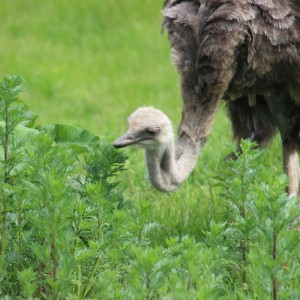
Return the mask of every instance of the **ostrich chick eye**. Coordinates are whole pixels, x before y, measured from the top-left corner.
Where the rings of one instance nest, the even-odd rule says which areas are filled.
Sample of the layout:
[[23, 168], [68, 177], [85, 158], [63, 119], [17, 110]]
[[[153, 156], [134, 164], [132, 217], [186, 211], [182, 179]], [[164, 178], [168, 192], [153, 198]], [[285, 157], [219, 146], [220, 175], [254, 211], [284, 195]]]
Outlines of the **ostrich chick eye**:
[[157, 134], [160, 130], [160, 128], [158, 127], [150, 127], [145, 130], [148, 134], [154, 135]]

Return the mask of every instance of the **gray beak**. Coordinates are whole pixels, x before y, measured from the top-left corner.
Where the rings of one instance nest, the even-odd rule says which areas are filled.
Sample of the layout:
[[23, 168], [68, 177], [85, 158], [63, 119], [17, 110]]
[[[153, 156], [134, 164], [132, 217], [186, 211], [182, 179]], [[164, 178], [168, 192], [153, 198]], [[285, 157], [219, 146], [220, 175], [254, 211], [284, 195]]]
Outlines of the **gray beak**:
[[131, 134], [127, 132], [119, 138], [113, 142], [113, 146], [116, 148], [120, 148], [135, 144], [141, 140], [142, 140], [141, 138], [137, 138]]

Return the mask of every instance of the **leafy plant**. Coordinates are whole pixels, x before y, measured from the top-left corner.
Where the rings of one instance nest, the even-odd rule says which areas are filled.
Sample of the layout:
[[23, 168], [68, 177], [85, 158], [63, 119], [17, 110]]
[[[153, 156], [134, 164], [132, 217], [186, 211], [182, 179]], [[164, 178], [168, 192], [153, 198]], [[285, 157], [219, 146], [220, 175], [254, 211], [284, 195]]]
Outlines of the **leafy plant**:
[[[222, 187], [222, 195], [227, 206], [225, 213], [227, 221], [221, 234], [224, 238], [223, 245], [227, 247], [226, 255], [228, 260], [231, 280], [234, 280], [234, 288], [241, 287], [237, 294], [241, 297], [246, 295], [251, 298], [266, 299], [290, 299], [300, 294], [295, 282], [299, 282], [299, 252], [300, 248], [298, 227], [299, 223], [298, 218], [300, 214], [298, 198], [289, 198], [285, 191], [288, 182], [285, 175], [274, 177], [265, 172], [260, 163], [264, 153], [248, 141], [242, 141], [241, 146], [242, 153], [236, 153], [239, 159], [226, 162], [229, 168], [225, 167], [222, 176], [217, 179]], [[293, 266], [290, 270], [289, 265]]]
[[[209, 182], [211, 203], [206, 199], [191, 199], [194, 208], [197, 203], [212, 206], [197, 210], [199, 221], [194, 213], [184, 213], [185, 206], [172, 201], [174, 196], [169, 195], [165, 204], [164, 212], [173, 205], [171, 214], [164, 214], [165, 220], [159, 214], [159, 199], [151, 202], [141, 197], [139, 202], [134, 202], [130, 195], [125, 197], [117, 177], [124, 168], [126, 157], [88, 130], [62, 124], [34, 126], [35, 117], [18, 97], [23, 88], [23, 80], [18, 76], [6, 76], [0, 83], [0, 187], [1, 191], [0, 222], [0, 298], [25, 299], [287, 299], [299, 299], [300, 265], [299, 220], [300, 211], [298, 198], [289, 198], [285, 191], [288, 179], [283, 175], [271, 176], [261, 164], [267, 160], [266, 153], [248, 141], [243, 141], [237, 160], [228, 160], [219, 164], [219, 175]], [[185, 220], [174, 220], [173, 215], [184, 216]], [[198, 228], [191, 228], [188, 224], [198, 224]], [[205, 212], [212, 212], [210, 220]], [[179, 224], [184, 224], [184, 230], [180, 230]]]
[[[1, 282], [0, 295], [19, 295], [19, 290], [26, 299], [34, 296], [55, 299], [64, 298], [71, 290], [71, 283], [79, 268], [84, 269], [87, 259], [76, 261], [79, 251], [91, 252], [92, 260], [99, 260], [97, 256], [99, 251], [92, 250], [91, 243], [99, 243], [103, 228], [99, 225], [103, 222], [101, 212], [103, 207], [111, 207], [106, 211], [111, 215], [122, 200], [122, 196], [115, 191], [117, 184], [112, 179], [123, 167], [125, 157], [103, 142], [91, 132], [70, 126], [54, 125], [55, 133], [44, 129], [50, 127], [40, 127], [36, 130], [24, 126], [33, 125], [33, 115], [28, 112], [26, 106], [18, 97], [23, 81], [19, 76], [6, 76], [0, 84], [0, 102], [2, 159], [1, 160], [1, 198], [2, 202], [0, 253]], [[78, 217], [89, 220], [97, 220], [98, 226], [94, 229], [92, 221], [85, 229]], [[90, 234], [83, 234], [84, 230]]]

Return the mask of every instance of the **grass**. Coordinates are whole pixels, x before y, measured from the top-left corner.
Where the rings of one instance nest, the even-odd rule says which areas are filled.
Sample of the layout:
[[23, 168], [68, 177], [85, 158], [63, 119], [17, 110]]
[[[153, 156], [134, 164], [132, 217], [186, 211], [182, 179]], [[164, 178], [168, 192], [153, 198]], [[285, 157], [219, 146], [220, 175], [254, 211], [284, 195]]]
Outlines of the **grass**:
[[5, 0], [0, 3], [2, 25], [0, 30], [1, 36], [0, 41], [2, 46], [0, 54], [2, 58], [0, 65], [1, 75], [16, 73], [26, 78], [26, 98], [31, 108], [39, 114], [41, 123], [67, 122], [92, 129], [104, 137], [112, 138], [123, 129], [126, 117], [136, 106], [153, 104], [166, 110], [170, 103], [177, 103], [177, 110], [173, 112], [175, 105], [169, 110], [174, 118], [180, 113], [180, 101], [177, 90], [178, 79], [169, 61], [169, 52], [166, 36], [160, 35], [161, 25], [161, 1], [133, 1], [129, 3], [121, 1], [71, 1], [13, 1]]
[[[143, 105], [152, 105], [163, 110], [177, 126], [179, 122], [182, 107], [179, 88], [179, 78], [170, 60], [170, 51], [166, 34], [160, 35], [162, 0], [101, 1], [87, 0], [83, 1], [75, 0], [71, 1], [49, 0], [44, 1], [30, 0], [1, 0], [0, 5], [1, 26], [0, 31], [0, 76], [7, 74], [19, 74], [26, 79], [26, 91], [21, 95], [32, 111], [39, 115], [38, 124], [48, 124], [61, 123], [74, 125], [91, 130], [102, 138], [111, 142], [126, 130], [126, 118], [136, 108]], [[153, 189], [147, 179], [142, 151], [135, 149], [122, 150], [128, 157], [126, 164], [127, 170], [120, 175], [120, 188], [124, 190], [123, 195], [134, 205], [137, 212], [136, 224], [156, 222], [161, 228], [154, 232], [155, 236], [150, 242], [165, 245], [169, 237], [189, 235], [198, 241], [202, 240], [204, 231], [208, 229], [211, 221], [220, 222], [226, 221], [223, 214], [226, 204], [220, 196], [214, 179], [220, 171], [219, 164], [226, 155], [232, 145], [229, 123], [223, 103], [216, 117], [212, 132], [201, 154], [197, 167], [190, 177], [175, 194], [163, 194]], [[277, 137], [264, 155], [265, 172], [275, 176], [281, 173], [280, 143]]]
[[[32, 0], [2, 0], [0, 4], [1, 19], [0, 38], [1, 47], [0, 76], [7, 74], [21, 74], [26, 80], [26, 90], [23, 97], [32, 111], [39, 115], [38, 123], [45, 124], [61, 123], [75, 125], [92, 130], [105, 140], [112, 141], [126, 129], [126, 118], [136, 107], [144, 105], [152, 105], [163, 110], [169, 116], [176, 126], [179, 122], [182, 107], [179, 88], [179, 78], [170, 60], [170, 51], [166, 34], [160, 35], [162, 0], [130, 1], [93, 1], [93, 0], [65, 2], [57, 0], [40, 1]], [[231, 142], [230, 125], [222, 105], [211, 134], [199, 160], [198, 166], [190, 178], [175, 194], [165, 195], [152, 189], [146, 177], [146, 169], [143, 159], [143, 152], [136, 149], [123, 150], [129, 157], [126, 166], [128, 170], [120, 179], [125, 195], [137, 203], [149, 202], [160, 216], [162, 221], [169, 218], [174, 220], [174, 227], [180, 231], [193, 232], [194, 223], [207, 223], [211, 216], [206, 214], [207, 210], [211, 210], [210, 202], [213, 196], [213, 190], [210, 181], [217, 171], [218, 162], [225, 156]], [[277, 153], [273, 160], [276, 172], [280, 172], [280, 154], [278, 141], [269, 153]], [[199, 220], [199, 215], [207, 216], [207, 220]]]

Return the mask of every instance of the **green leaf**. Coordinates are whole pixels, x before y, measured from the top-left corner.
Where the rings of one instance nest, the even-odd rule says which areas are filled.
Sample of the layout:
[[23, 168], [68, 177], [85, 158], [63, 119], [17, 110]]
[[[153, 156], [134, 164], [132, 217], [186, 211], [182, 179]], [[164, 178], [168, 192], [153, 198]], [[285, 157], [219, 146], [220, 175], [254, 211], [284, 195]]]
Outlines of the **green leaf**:
[[54, 125], [47, 125], [35, 127], [38, 131], [44, 132], [52, 136], [55, 142], [66, 146], [70, 147], [78, 154], [86, 153], [89, 149], [89, 143], [100, 143], [100, 138], [89, 130], [79, 128], [71, 125], [56, 124]]
[[[39, 133], [40, 132], [35, 129], [29, 128], [19, 124], [14, 128], [13, 135], [15, 140], [19, 142], [22, 142], [22, 148], [25, 152], [25, 149], [33, 147], [32, 146], [32, 139], [39, 134]], [[3, 160], [3, 147], [4, 146], [0, 145], [0, 159]], [[5, 123], [4, 121], [0, 121], [0, 129], [4, 129]]]
[[32, 268], [28, 268], [18, 272], [18, 278], [20, 283], [22, 287], [23, 292], [23, 296], [27, 299], [32, 296], [35, 291], [37, 285], [35, 281], [35, 273]]
[[17, 100], [17, 97], [16, 97], [19, 93], [23, 91], [23, 84], [24, 80], [21, 76], [15, 75], [9, 75], [11, 76], [6, 76], [4, 77], [2, 82], [0, 82], [0, 100], [8, 103], [12, 103], [12, 102]]

